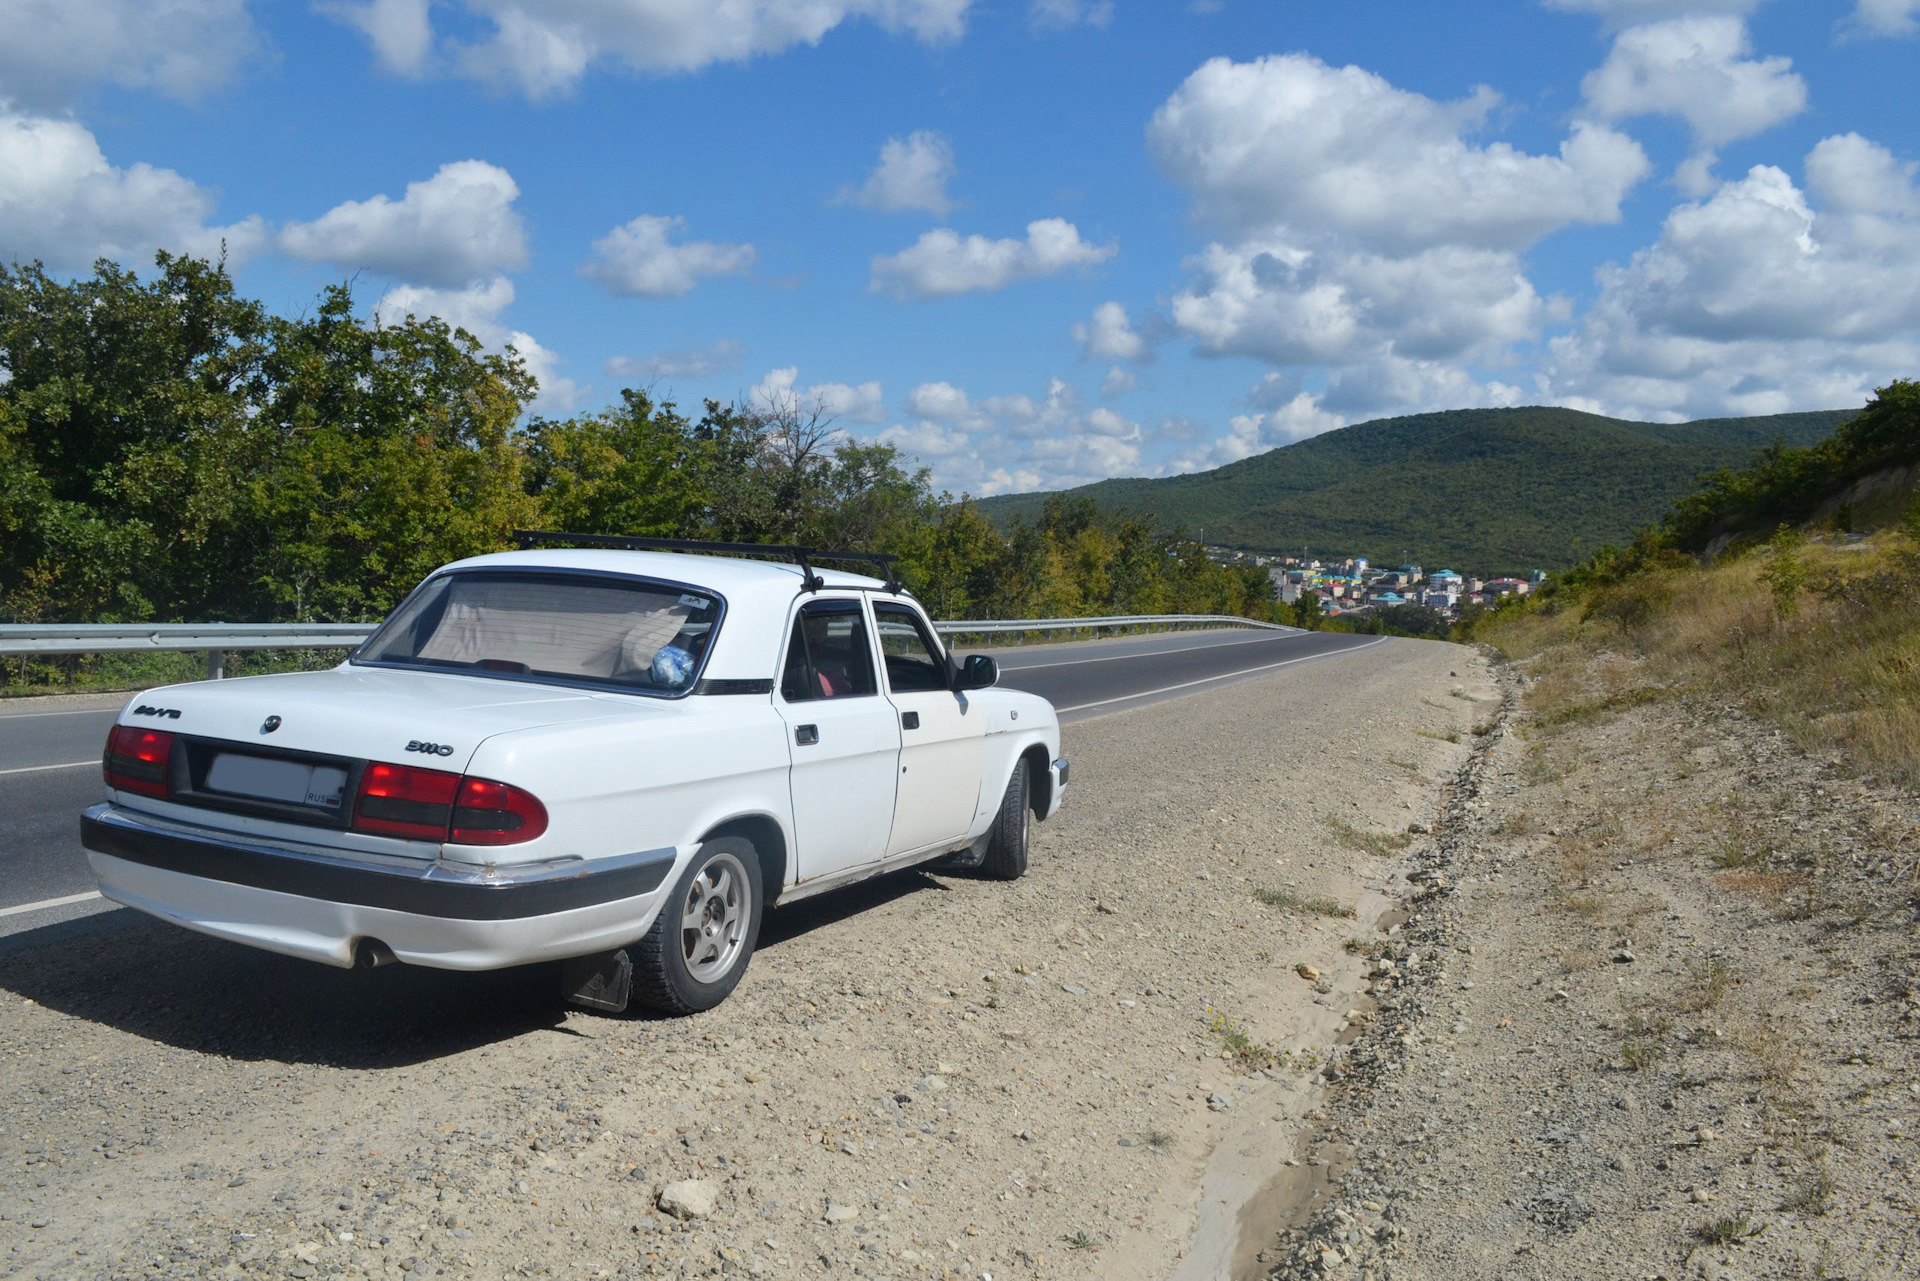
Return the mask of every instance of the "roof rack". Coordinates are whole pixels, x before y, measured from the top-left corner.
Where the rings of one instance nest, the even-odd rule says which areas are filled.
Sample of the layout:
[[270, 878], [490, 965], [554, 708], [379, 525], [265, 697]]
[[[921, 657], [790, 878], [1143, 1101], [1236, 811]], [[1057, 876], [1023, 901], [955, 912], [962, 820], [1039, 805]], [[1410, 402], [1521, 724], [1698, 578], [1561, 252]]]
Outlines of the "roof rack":
[[816, 592], [826, 585], [813, 566], [813, 561], [837, 561], [869, 564], [881, 570], [887, 592], [899, 592], [904, 588], [893, 567], [898, 557], [890, 554], [819, 549], [801, 546], [576, 533], [560, 531], [516, 530], [512, 534], [523, 551], [537, 545], [561, 543], [620, 550], [649, 550], [772, 557], [794, 561], [802, 570], [804, 591]]

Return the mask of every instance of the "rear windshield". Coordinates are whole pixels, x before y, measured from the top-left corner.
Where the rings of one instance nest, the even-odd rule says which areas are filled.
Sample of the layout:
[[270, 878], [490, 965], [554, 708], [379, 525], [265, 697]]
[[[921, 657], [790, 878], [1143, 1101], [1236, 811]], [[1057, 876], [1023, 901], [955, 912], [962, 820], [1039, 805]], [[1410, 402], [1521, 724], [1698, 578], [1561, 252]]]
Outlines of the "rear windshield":
[[395, 613], [355, 656], [356, 663], [420, 667], [513, 678], [605, 685], [642, 692], [682, 693], [691, 688], [712, 638], [722, 605], [718, 598], [678, 586], [596, 576], [529, 572], [465, 571], [433, 578]]

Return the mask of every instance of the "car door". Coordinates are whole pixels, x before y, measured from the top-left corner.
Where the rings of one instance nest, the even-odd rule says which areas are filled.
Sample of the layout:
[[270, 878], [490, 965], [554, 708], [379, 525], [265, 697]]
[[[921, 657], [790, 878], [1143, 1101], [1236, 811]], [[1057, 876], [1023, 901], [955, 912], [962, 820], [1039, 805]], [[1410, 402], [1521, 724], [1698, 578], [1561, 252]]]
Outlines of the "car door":
[[985, 716], [970, 698], [952, 690], [946, 655], [921, 612], [906, 603], [876, 600], [872, 604], [889, 699], [899, 718], [901, 748], [893, 824], [885, 853], [891, 855], [963, 838], [976, 812], [981, 780]]
[[879, 860], [885, 852], [895, 808], [900, 729], [893, 706], [879, 692], [868, 620], [860, 600], [827, 598], [804, 601], [795, 611], [775, 703], [787, 727], [794, 829], [796, 881], [808, 880]]

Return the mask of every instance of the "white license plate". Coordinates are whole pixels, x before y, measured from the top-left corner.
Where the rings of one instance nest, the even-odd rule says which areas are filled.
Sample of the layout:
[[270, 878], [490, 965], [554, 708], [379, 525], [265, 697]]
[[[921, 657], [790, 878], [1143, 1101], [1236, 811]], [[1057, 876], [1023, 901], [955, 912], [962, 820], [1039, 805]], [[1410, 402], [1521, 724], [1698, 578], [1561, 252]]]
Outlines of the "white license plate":
[[338, 810], [342, 803], [347, 771], [335, 767], [310, 765], [301, 762], [232, 754], [217, 754], [209, 765], [205, 785], [208, 790], [252, 798]]

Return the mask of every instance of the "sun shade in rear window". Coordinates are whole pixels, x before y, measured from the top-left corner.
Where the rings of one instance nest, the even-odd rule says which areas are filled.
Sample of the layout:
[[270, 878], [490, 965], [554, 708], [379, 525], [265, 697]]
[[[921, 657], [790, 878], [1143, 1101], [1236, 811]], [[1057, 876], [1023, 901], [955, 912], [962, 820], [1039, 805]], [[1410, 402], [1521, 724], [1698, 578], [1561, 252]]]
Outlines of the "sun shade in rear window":
[[354, 658], [358, 663], [454, 670], [489, 676], [614, 686], [639, 692], [678, 694], [690, 690], [720, 619], [719, 598], [680, 586], [594, 575], [513, 571], [463, 571], [433, 578], [400, 608]]

